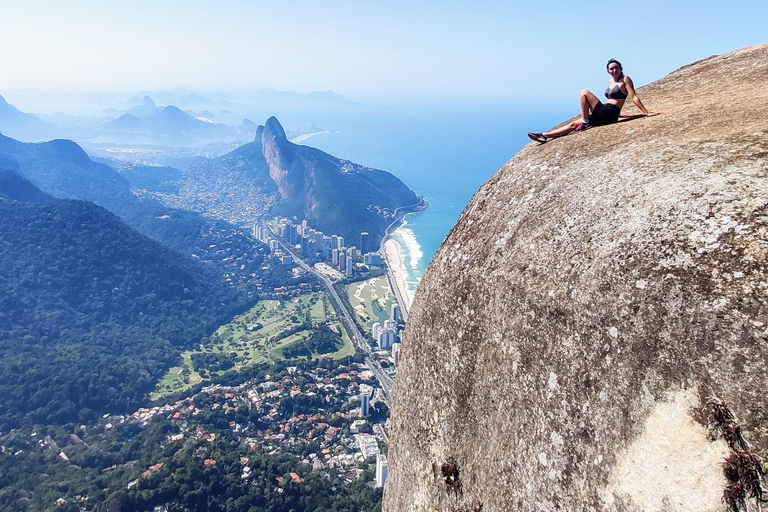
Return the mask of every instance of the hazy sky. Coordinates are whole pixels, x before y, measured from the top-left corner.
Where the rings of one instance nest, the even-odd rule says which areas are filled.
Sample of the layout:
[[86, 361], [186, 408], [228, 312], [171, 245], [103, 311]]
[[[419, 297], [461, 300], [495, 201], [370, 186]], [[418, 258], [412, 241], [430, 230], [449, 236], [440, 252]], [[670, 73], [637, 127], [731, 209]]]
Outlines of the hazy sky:
[[15, 88], [139, 91], [184, 86], [198, 90], [265, 88], [290, 89], [305, 92], [330, 89], [353, 100], [406, 97], [524, 98], [561, 95], [603, 81], [606, 59], [616, 57], [638, 84], [648, 83], [689, 62], [745, 46], [768, 42], [768, 0], [726, 2], [721, 0], [617, 2], [537, 1], [456, 1], [276, 0], [266, 1], [188, 0], [120, 1], [0, 0], [0, 91]]

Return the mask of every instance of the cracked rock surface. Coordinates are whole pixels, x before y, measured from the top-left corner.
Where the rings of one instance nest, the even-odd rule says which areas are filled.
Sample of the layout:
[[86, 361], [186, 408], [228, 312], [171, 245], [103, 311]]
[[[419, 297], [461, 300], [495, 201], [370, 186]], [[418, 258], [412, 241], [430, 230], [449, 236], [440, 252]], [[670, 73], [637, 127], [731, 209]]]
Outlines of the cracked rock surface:
[[[480, 502], [483, 512], [520, 510], [719, 511], [726, 481], [720, 464], [728, 447], [707, 433], [706, 397], [717, 394], [735, 414], [755, 453], [768, 449], [768, 257], [768, 45], [750, 47], [690, 64], [637, 91], [647, 108], [662, 115], [637, 118], [525, 147], [477, 192], [435, 256], [420, 285], [406, 327], [391, 413], [389, 472], [383, 503], [384, 512], [475, 510]], [[462, 492], [448, 492], [439, 468], [449, 458], [457, 463]], [[639, 114], [629, 100], [621, 114]]]

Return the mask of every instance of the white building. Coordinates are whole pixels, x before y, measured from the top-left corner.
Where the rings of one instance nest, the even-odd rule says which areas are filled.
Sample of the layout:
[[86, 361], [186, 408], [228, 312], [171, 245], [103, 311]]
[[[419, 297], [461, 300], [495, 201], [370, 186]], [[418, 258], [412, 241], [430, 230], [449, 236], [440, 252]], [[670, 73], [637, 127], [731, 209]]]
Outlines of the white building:
[[399, 365], [400, 352], [400, 348], [401, 344], [398, 342], [392, 345], [391, 350], [391, 354], [394, 361], [395, 366]]
[[379, 322], [375, 322], [372, 327], [372, 336], [374, 340], [378, 343], [380, 334], [381, 334], [382, 328], [381, 324]]
[[355, 436], [358, 442], [358, 445], [362, 454], [365, 459], [372, 459], [380, 453], [377, 440], [374, 436], [367, 434], [358, 434]]
[[375, 484], [377, 488], [383, 487], [386, 481], [388, 473], [388, 463], [385, 455], [379, 454], [377, 456], [376, 467]]

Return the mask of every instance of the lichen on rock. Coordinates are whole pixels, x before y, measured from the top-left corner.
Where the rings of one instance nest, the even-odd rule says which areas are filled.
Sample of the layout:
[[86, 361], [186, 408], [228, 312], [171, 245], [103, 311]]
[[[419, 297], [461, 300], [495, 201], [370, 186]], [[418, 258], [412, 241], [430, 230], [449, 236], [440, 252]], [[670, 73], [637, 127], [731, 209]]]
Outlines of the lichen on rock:
[[[706, 438], [706, 413], [701, 412], [709, 394], [716, 393], [736, 411], [755, 454], [768, 448], [768, 403], [766, 399], [768, 348], [768, 89], [768, 44], [709, 58], [684, 67], [638, 91], [645, 104], [661, 116], [631, 119], [537, 145], [530, 143], [477, 192], [435, 256], [418, 289], [405, 331], [391, 415], [389, 474], [382, 507], [385, 512], [449, 510], [457, 506], [436, 468], [450, 458], [460, 467], [464, 501], [482, 503], [483, 512], [519, 510], [720, 510], [724, 481], [718, 460], [726, 444]], [[638, 114], [629, 101], [622, 114]]]

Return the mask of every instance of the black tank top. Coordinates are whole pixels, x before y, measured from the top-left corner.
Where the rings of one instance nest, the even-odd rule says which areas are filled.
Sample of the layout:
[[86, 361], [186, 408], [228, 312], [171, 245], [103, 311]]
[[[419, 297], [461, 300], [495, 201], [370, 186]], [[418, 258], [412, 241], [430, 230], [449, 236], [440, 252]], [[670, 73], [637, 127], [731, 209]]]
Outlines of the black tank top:
[[614, 87], [610, 87], [606, 88], [605, 93], [605, 97], [608, 99], [620, 100], [624, 100], [627, 98], [627, 94], [622, 91], [618, 83]]

